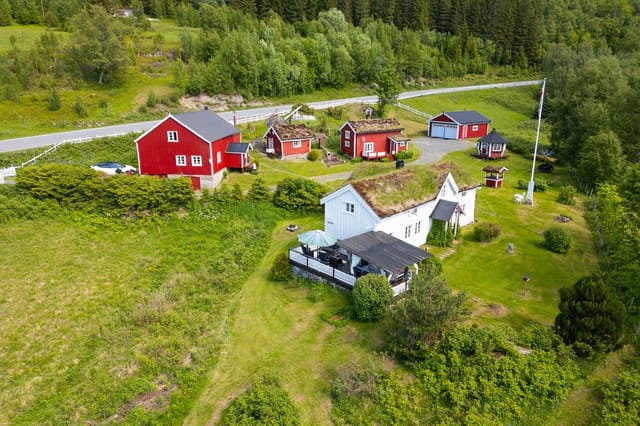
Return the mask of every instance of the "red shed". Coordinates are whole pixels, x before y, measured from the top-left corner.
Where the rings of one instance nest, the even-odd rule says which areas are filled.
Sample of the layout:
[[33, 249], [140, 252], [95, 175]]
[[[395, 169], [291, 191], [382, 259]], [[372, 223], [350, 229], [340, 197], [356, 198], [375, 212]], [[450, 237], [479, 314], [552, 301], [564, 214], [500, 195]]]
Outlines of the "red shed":
[[305, 157], [309, 154], [311, 147], [311, 141], [314, 137], [313, 133], [306, 125], [302, 124], [289, 125], [285, 124], [272, 124], [263, 137], [266, 141], [266, 152], [282, 158], [299, 157]]
[[353, 158], [357, 157], [361, 157], [365, 159], [375, 159], [388, 157], [400, 151], [404, 151], [408, 149], [409, 139], [405, 137], [402, 133], [404, 129], [396, 119], [349, 120], [340, 128], [341, 148], [342, 152]]
[[429, 135], [434, 138], [453, 139], [462, 139], [482, 137], [488, 134], [488, 126], [491, 120], [476, 111], [457, 111], [455, 112], [445, 112], [429, 120]]
[[227, 168], [234, 169], [239, 169], [243, 170], [247, 169], [251, 169], [252, 163], [250, 159], [249, 153], [249, 149], [251, 149], [251, 145], [248, 143], [234, 143], [229, 144], [225, 153], [225, 161], [227, 165]]
[[477, 147], [477, 157], [484, 158], [495, 159], [504, 157], [506, 150], [507, 142], [494, 128], [490, 133], [478, 140]]
[[240, 131], [222, 118], [208, 109], [168, 116], [135, 140], [138, 159], [139, 171], [141, 175], [155, 175], [169, 178], [183, 176], [190, 177], [196, 190], [202, 187], [214, 187], [222, 180], [223, 172], [228, 166], [226, 153], [230, 143], [240, 141]]

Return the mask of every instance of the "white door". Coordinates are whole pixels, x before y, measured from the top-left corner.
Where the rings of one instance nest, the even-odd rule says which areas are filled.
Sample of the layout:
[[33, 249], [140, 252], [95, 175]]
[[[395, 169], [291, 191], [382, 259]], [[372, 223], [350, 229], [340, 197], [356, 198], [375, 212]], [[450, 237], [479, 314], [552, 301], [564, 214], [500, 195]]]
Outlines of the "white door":
[[458, 133], [457, 135], [458, 130], [458, 126], [456, 125], [444, 125], [445, 127], [444, 136], [442, 136], [446, 139], [458, 139]]
[[433, 123], [431, 127], [431, 135], [429, 136], [436, 138], [444, 138], [445, 134], [445, 126], [441, 124]]

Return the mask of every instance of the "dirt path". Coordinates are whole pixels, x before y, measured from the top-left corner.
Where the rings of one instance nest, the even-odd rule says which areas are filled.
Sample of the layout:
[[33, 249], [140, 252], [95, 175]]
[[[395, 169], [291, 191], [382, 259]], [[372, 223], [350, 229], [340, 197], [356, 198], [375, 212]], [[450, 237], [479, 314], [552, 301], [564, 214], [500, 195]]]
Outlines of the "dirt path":
[[[326, 307], [321, 303], [313, 303], [306, 299], [304, 289], [288, 288], [284, 292], [281, 284], [268, 281], [269, 270], [275, 256], [283, 250], [293, 235], [285, 230], [287, 224], [282, 222], [274, 232], [272, 245], [256, 270], [246, 282], [233, 304], [233, 323], [228, 333], [228, 340], [221, 352], [219, 362], [210, 377], [210, 383], [183, 424], [189, 425], [216, 424], [227, 405], [254, 381], [264, 374], [275, 374], [293, 399], [299, 403], [306, 424], [330, 424], [327, 393], [318, 391], [317, 387], [326, 387], [327, 378], [323, 360], [325, 341], [333, 332], [333, 327], [319, 319], [319, 311]], [[303, 229], [317, 225], [303, 219], [299, 223]], [[309, 395], [314, 395], [314, 401], [304, 401]]]

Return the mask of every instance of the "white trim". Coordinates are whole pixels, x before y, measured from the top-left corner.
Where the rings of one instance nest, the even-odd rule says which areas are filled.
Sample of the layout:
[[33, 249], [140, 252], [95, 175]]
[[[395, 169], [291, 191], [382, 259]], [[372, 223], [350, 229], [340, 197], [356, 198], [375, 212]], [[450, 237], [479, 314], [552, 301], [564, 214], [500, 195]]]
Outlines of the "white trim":
[[202, 165], [202, 156], [198, 155], [191, 155], [191, 165], [194, 167], [201, 167]]
[[176, 162], [176, 166], [180, 167], [184, 167], [187, 166], [187, 156], [185, 155], [176, 155], [175, 158]]

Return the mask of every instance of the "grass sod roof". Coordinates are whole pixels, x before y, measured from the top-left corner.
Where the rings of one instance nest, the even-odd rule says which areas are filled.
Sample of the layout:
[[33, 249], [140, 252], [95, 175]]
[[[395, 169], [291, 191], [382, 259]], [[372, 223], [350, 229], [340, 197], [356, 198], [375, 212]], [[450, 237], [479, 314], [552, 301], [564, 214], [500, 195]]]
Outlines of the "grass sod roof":
[[454, 162], [448, 162], [430, 165], [406, 168], [394, 172], [349, 182], [356, 191], [369, 205], [379, 217], [387, 217], [425, 203], [435, 198], [448, 173], [452, 174], [459, 190], [465, 190], [481, 185], [474, 180], [470, 174], [462, 170]]

